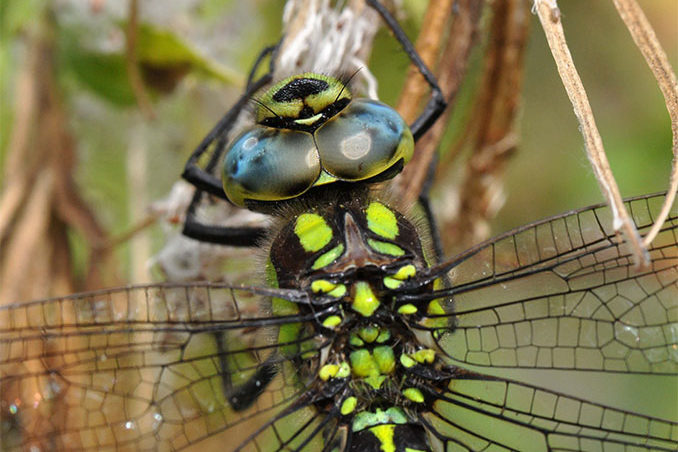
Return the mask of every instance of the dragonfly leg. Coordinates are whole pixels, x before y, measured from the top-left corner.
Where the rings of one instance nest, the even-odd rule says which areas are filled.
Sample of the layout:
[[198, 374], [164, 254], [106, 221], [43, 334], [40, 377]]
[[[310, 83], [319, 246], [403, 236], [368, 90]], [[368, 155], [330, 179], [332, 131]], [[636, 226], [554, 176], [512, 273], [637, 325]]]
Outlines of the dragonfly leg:
[[219, 358], [224, 396], [233, 410], [238, 411], [244, 410], [251, 406], [264, 391], [270, 382], [274, 379], [278, 372], [278, 368], [274, 361], [277, 355], [273, 354], [257, 367], [256, 371], [244, 383], [234, 386], [231, 376], [238, 372], [238, 369], [233, 369], [235, 364], [230, 354], [226, 351], [224, 343], [227, 339], [225, 335], [216, 334], [216, 338], [219, 354]]
[[[246, 89], [244, 93], [234, 105], [221, 119], [192, 153], [186, 164], [182, 177], [197, 188], [197, 190], [187, 210], [187, 217], [184, 225], [183, 234], [191, 238], [205, 242], [231, 246], [250, 247], [256, 246], [265, 233], [265, 229], [258, 227], [224, 227], [202, 224], [195, 216], [195, 212], [202, 199], [203, 193], [208, 193], [228, 202], [220, 179], [214, 175], [214, 170], [223, 157], [229, 134], [242, 110], [256, 92], [272, 80], [274, 68], [275, 53], [280, 43], [263, 49], [258, 56], [248, 76]], [[206, 165], [203, 169], [198, 165], [198, 161], [209, 148], [214, 142], [213, 151]], [[268, 56], [270, 60], [268, 69], [265, 74], [255, 79], [257, 73], [262, 63]]]
[[203, 242], [229, 246], [244, 247], [253, 247], [257, 246], [266, 234], [266, 229], [262, 227], [244, 226], [231, 227], [210, 225], [202, 223], [195, 217], [195, 210], [200, 203], [204, 192], [197, 189], [187, 211], [182, 233], [186, 236]]
[[[273, 76], [275, 55], [278, 44], [266, 48], [259, 54], [249, 74], [246, 90], [233, 106], [219, 121], [195, 149], [187, 161], [182, 177], [197, 188], [223, 199], [227, 199], [220, 180], [212, 174], [215, 167], [222, 159], [228, 134], [236, 123], [237, 118], [256, 92], [271, 81]], [[198, 162], [202, 155], [207, 152], [213, 142], [216, 142], [213, 153], [204, 169], [199, 166]], [[266, 73], [255, 80], [254, 78], [259, 68], [266, 57], [270, 57], [269, 67]]]
[[421, 59], [414, 46], [396, 20], [378, 0], [366, 0], [368, 4], [378, 12], [402, 47], [405, 52], [427, 82], [431, 89], [431, 97], [420, 115], [410, 126], [415, 142], [427, 131], [429, 130], [445, 109], [447, 105], [442, 92], [435, 77], [431, 71]]

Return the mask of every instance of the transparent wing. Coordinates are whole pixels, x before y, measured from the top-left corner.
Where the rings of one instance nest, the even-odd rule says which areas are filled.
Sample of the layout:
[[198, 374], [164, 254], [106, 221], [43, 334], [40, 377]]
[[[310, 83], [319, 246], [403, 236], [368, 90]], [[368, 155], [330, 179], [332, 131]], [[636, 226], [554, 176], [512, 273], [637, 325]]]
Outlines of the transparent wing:
[[675, 451], [678, 444], [678, 427], [676, 423], [615, 408], [515, 381], [499, 379], [458, 379], [451, 383], [447, 391], [437, 396], [431, 412], [424, 419], [433, 435], [444, 446], [444, 450], [508, 450], [553, 451]]
[[[332, 415], [318, 416], [311, 402], [320, 389], [314, 381], [324, 338], [302, 333], [293, 344], [285, 343], [278, 331], [283, 326], [312, 320], [296, 316], [276, 317], [271, 314], [270, 296], [293, 297], [284, 291], [209, 285], [176, 286], [165, 285], [119, 289], [0, 308], [1, 436], [5, 449], [80, 450], [181, 449], [193, 444], [202, 449], [281, 450], [341, 450], [349, 434]], [[511, 438], [534, 438], [542, 450], [621, 450], [676, 447], [677, 435], [675, 420], [675, 409], [667, 416], [650, 417], [635, 408], [626, 412], [609, 404], [593, 402], [598, 398], [589, 370], [605, 376], [604, 385], [618, 376], [640, 375], [644, 386], [649, 386], [647, 378], [671, 377], [665, 399], [675, 394], [676, 352], [676, 221], [675, 211], [652, 249], [653, 269], [635, 271], [620, 240], [606, 228], [605, 209], [592, 208], [534, 224], [495, 239], [436, 269], [440, 275], [447, 275], [453, 285], [436, 295], [454, 298], [456, 314], [447, 321], [457, 327], [440, 336], [432, 334], [451, 361], [487, 374], [478, 380], [456, 379], [445, 387], [429, 387], [437, 400], [423, 420], [445, 449], [509, 449], [516, 446]], [[558, 369], [577, 384], [566, 390], [553, 390], [551, 374], [541, 380], [495, 374], [513, 371], [554, 372]], [[657, 210], [658, 197], [647, 197], [630, 202], [636, 223], [645, 229]], [[635, 391], [632, 384], [621, 389]]]
[[[598, 206], [577, 211], [523, 227], [488, 242], [437, 268], [438, 274], [447, 275], [451, 288], [439, 291], [441, 297], [446, 295], [453, 300], [449, 309], [453, 314], [454, 332], [442, 336], [439, 344], [454, 362], [484, 367], [596, 370], [608, 372], [678, 374], [678, 211], [674, 210], [649, 250], [651, 261], [649, 269], [637, 269], [621, 236], [611, 230], [613, 222], [608, 208]], [[661, 206], [663, 194], [632, 199], [626, 203], [641, 234], [647, 232]]]
[[3, 450], [39, 448], [43, 450], [102, 450], [179, 449], [213, 435], [226, 439], [234, 446], [304, 393], [309, 377], [315, 374], [316, 355], [322, 344], [315, 338], [301, 336], [294, 345], [303, 350], [306, 367], [289, 363], [295, 355], [288, 350], [285, 359], [279, 351], [278, 326], [304, 320], [293, 316], [271, 317], [268, 296], [281, 292], [206, 285], [178, 286], [163, 285], [125, 288], [0, 308], [0, 368], [2, 404], [1, 418]]

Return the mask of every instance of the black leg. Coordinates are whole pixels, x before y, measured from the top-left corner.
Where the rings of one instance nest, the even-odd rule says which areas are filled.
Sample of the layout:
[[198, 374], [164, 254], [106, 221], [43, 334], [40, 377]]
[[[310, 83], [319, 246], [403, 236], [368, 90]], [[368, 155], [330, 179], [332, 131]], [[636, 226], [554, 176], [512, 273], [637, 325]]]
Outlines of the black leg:
[[[212, 170], [221, 160], [224, 152], [226, 136], [233, 126], [240, 113], [256, 92], [271, 81], [273, 75], [276, 46], [265, 48], [258, 56], [248, 78], [247, 87], [244, 93], [228, 112], [223, 116], [192, 153], [186, 164], [182, 177], [197, 188], [222, 199], [227, 199], [222, 186], [220, 179], [212, 174]], [[197, 165], [198, 161], [216, 139], [217, 142], [215, 148], [204, 170]], [[270, 55], [270, 62], [268, 71], [257, 80], [253, 80], [258, 69], [263, 60]]]
[[442, 245], [440, 237], [440, 232], [437, 226], [430, 204], [429, 195], [431, 187], [433, 183], [437, 164], [437, 153], [436, 153], [428, 168], [427, 176], [418, 200], [424, 212], [428, 226], [435, 256], [436, 263], [440, 263], [442, 258], [444, 257]]
[[435, 77], [421, 59], [411, 42], [395, 19], [378, 0], [366, 0], [369, 5], [377, 11], [388, 26], [412, 62], [417, 68], [431, 88], [431, 98], [426, 105], [423, 112], [410, 126], [415, 142], [433, 125], [443, 112], [447, 105], [441, 90], [438, 85]]
[[197, 189], [187, 211], [186, 218], [182, 233], [186, 236], [204, 242], [222, 245], [241, 247], [256, 247], [266, 235], [266, 229], [258, 227], [228, 227], [208, 225], [200, 223], [195, 217], [195, 211], [202, 199], [204, 192]]
[[223, 346], [228, 339], [226, 333], [215, 334], [215, 338], [217, 345], [221, 370], [222, 385], [224, 390], [224, 395], [235, 412], [247, 409], [263, 392], [276, 375], [278, 371], [277, 366], [273, 363], [275, 354], [271, 355], [267, 360], [259, 365], [253, 375], [246, 381], [237, 387], [233, 385], [231, 373], [237, 371], [237, 369], [231, 369], [228, 362], [227, 349]]
[[[224, 245], [246, 247], [255, 247], [265, 235], [265, 229], [257, 227], [223, 227], [203, 224], [195, 218], [195, 213], [203, 198], [203, 192], [228, 201], [220, 179], [214, 175], [214, 169], [222, 161], [227, 142], [227, 136], [242, 110], [256, 92], [271, 81], [273, 74], [276, 45], [264, 49], [257, 58], [248, 76], [246, 91], [213, 128], [193, 152], [186, 165], [182, 177], [197, 188], [187, 211], [183, 232], [186, 236], [200, 241]], [[270, 56], [269, 68], [266, 74], [255, 80], [254, 77], [262, 62]], [[214, 143], [212, 155], [203, 169], [196, 163], [208, 149]]]

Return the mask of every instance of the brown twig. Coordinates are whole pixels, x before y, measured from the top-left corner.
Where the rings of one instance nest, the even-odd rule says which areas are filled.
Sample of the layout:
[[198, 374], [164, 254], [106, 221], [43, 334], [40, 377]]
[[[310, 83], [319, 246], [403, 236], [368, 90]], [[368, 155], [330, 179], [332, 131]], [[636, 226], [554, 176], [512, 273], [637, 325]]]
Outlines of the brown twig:
[[28, 134], [26, 138], [14, 137], [8, 158], [8, 169], [13, 172], [10, 178], [12, 200], [19, 199], [19, 203], [3, 211], [2, 249], [0, 253], [0, 301], [11, 302], [71, 292], [77, 287], [73, 271], [72, 258], [68, 243], [68, 230], [76, 229], [90, 247], [90, 273], [92, 285], [101, 286], [103, 281], [111, 281], [110, 272], [104, 271], [98, 263], [105, 261], [105, 257], [94, 250], [98, 244], [105, 241], [106, 233], [99, 225], [91, 211], [80, 197], [72, 175], [75, 164], [75, 143], [68, 129], [68, 123], [56, 75], [54, 36], [56, 25], [46, 16], [28, 37], [27, 56], [24, 74], [27, 80], [18, 79], [18, 86], [26, 96], [23, 101], [31, 104], [19, 107], [17, 134]]
[[464, 169], [464, 178], [459, 190], [459, 211], [454, 221], [448, 225], [443, 236], [454, 240], [448, 246], [467, 247], [487, 237], [489, 229], [488, 220], [493, 217], [501, 204], [497, 200], [502, 198], [503, 175], [507, 160], [512, 155], [518, 140], [514, 130], [520, 102], [524, 67], [523, 63], [529, 27], [529, 6], [521, 0], [502, 0], [494, 3], [489, 40], [481, 86], [477, 98], [469, 129], [473, 131], [473, 152]]
[[[434, 68], [438, 60], [439, 54], [442, 47], [447, 23], [452, 10], [453, 0], [431, 0], [429, 4], [423, 20], [423, 25], [416, 42], [416, 49], [423, 62], [430, 68]], [[414, 65], [410, 64], [405, 82], [396, 109], [408, 123], [415, 119], [421, 107], [422, 100], [430, 88]]]
[[[432, 128], [419, 140], [413, 160], [405, 167], [403, 172], [396, 180], [392, 188], [398, 195], [404, 206], [413, 204], [421, 192], [431, 164], [447, 124], [452, 106], [465, 75], [471, 50], [475, 42], [475, 37], [484, 1], [462, 0], [457, 3], [458, 11], [453, 20], [452, 29], [441, 58], [438, 73], [438, 82], [445, 98], [450, 106]], [[417, 41], [417, 48], [426, 64], [431, 68], [435, 62], [445, 33], [446, 17], [443, 13], [450, 14], [452, 10], [444, 10], [438, 17], [432, 1], [424, 21], [426, 25]], [[416, 72], [416, 68], [411, 67], [397, 110], [409, 121], [413, 119], [428, 88], [424, 79]], [[431, 26], [428, 16], [432, 14], [436, 21], [435, 26]]]
[[136, 50], [136, 46], [138, 23], [138, 0], [129, 0], [128, 17], [128, 23], [125, 31], [126, 41], [125, 52], [126, 50], [126, 65], [128, 78], [138, 105], [142, 113], [147, 119], [151, 120], [155, 119], [155, 115], [150, 98], [144, 84], [139, 68]]
[[26, 51], [27, 55], [26, 62], [19, 70], [16, 78], [15, 93], [14, 117], [7, 149], [6, 164], [4, 174], [4, 190], [0, 197], [0, 243], [5, 241], [10, 232], [12, 220], [16, 217], [27, 195], [27, 188], [35, 178], [39, 165], [34, 155], [28, 151], [31, 136], [32, 126], [36, 113], [37, 102], [36, 83], [33, 71], [39, 64], [38, 38], [34, 38], [29, 40], [29, 45]]
[[535, 8], [557, 66], [559, 74], [574, 110], [583, 136], [588, 157], [591, 163], [594, 174], [609, 205], [613, 214], [613, 227], [617, 230], [622, 230], [634, 256], [634, 260], [639, 267], [647, 267], [649, 263], [649, 256], [646, 249], [634, 224], [626, 210], [617, 185], [609, 165], [604, 149], [584, 87], [578, 74], [564, 36], [560, 13], [555, 0], [535, 0]]
[[648, 246], [653, 241], [667, 217], [674, 201], [678, 187], [678, 81], [668, 61], [666, 54], [658, 41], [653, 29], [635, 0], [614, 0], [615, 5], [622, 19], [656, 79], [659, 87], [664, 97], [671, 122], [672, 136], [672, 168], [669, 183], [669, 189], [661, 211], [651, 229], [644, 238], [643, 245]]

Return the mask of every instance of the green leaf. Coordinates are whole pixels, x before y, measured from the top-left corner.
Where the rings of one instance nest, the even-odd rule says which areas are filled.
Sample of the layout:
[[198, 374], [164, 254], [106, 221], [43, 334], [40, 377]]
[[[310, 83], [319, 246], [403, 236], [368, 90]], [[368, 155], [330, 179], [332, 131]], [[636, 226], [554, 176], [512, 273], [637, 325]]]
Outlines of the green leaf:
[[142, 67], [153, 70], [179, 70], [186, 69], [198, 72], [205, 76], [215, 78], [225, 83], [241, 85], [244, 83], [243, 76], [238, 72], [230, 69], [208, 58], [202, 54], [169, 30], [162, 30], [148, 24], [140, 24], [138, 28], [137, 45], [137, 60]]
[[41, 17], [46, 2], [43, 0], [2, 0], [0, 3], [0, 36], [3, 40], [15, 34], [33, 21], [37, 17]]
[[86, 51], [71, 46], [65, 53], [67, 59], [66, 64], [79, 81], [98, 96], [120, 106], [127, 106], [135, 104], [136, 100], [128, 79], [125, 60], [122, 54], [116, 53], [98, 53]]

